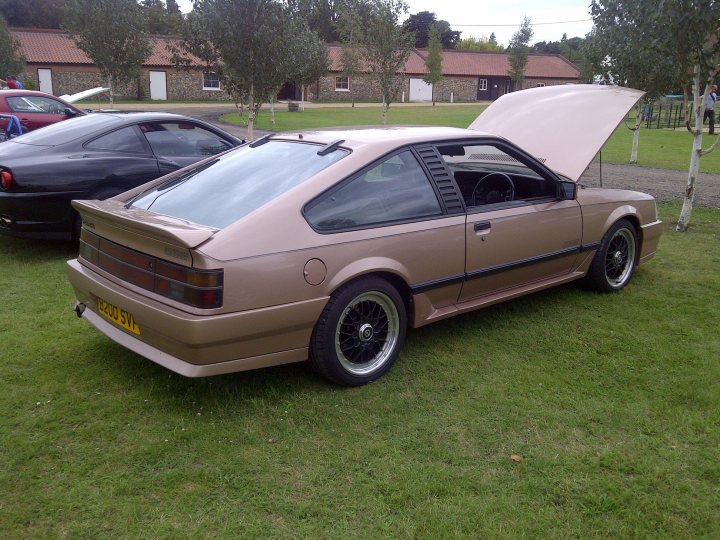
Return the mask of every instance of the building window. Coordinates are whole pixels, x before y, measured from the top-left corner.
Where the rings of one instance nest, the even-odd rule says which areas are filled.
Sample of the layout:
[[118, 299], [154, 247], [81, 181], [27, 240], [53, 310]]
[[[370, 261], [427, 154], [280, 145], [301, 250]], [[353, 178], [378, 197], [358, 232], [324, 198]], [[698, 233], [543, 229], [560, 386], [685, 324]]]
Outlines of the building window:
[[203, 90], [220, 90], [220, 83], [218, 78], [216, 74], [211, 72], [203, 72]]
[[349, 91], [349, 77], [345, 76], [346, 77], [340, 76], [335, 76], [335, 91], [345, 91], [345, 92]]
[[479, 79], [479, 91], [487, 91], [488, 87], [488, 83], [487, 79]]
[[536, 87], [544, 87], [547, 85], [544, 83], [538, 83], [537, 82]]

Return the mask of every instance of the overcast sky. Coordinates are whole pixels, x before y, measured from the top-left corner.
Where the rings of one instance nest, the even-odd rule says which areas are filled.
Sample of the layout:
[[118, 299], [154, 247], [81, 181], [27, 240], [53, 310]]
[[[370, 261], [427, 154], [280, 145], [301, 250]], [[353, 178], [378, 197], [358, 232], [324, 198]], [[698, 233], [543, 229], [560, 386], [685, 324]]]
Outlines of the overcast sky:
[[[494, 31], [499, 42], [506, 46], [513, 33], [518, 29], [524, 15], [529, 16], [533, 23], [534, 35], [530, 43], [541, 41], [559, 41], [565, 32], [569, 38], [578, 36], [583, 37], [589, 32], [592, 26], [589, 13], [590, 0], [418, 0], [406, 0], [411, 14], [426, 11], [434, 12], [438, 19], [448, 21], [454, 30], [462, 31], [462, 37], [487, 37]], [[178, 0], [182, 11], [189, 11], [191, 7], [191, 0]]]

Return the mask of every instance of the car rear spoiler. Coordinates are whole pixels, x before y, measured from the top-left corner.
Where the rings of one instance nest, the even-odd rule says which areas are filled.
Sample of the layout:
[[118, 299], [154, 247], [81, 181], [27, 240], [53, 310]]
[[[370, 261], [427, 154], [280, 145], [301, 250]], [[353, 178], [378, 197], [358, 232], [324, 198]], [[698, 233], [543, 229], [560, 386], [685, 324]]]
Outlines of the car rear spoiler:
[[127, 229], [136, 232], [161, 240], [177, 244], [189, 249], [196, 247], [210, 239], [219, 229], [213, 228], [166, 216], [149, 212], [140, 208], [125, 208], [123, 201], [110, 199], [102, 201], [90, 200], [72, 200], [72, 205], [81, 215], [84, 226], [92, 230], [100, 229], [104, 226]]

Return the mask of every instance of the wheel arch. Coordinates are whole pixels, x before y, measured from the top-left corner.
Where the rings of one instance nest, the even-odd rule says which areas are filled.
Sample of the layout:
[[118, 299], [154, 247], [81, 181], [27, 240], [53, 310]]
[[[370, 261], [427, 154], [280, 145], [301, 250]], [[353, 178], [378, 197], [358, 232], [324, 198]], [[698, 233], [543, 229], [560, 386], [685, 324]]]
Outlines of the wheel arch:
[[639, 257], [642, 246], [643, 239], [642, 230], [637, 208], [630, 205], [624, 205], [615, 209], [608, 217], [604, 225], [601, 238], [618, 222], [624, 219], [631, 223], [633, 225], [638, 241], [638, 248], [637, 252]]
[[410, 316], [412, 309], [412, 295], [407, 276], [409, 275], [407, 269], [397, 261], [384, 258], [367, 258], [355, 262], [336, 273], [328, 284], [327, 294], [331, 295], [341, 287], [358, 280], [369, 277], [379, 277], [392, 285], [400, 295], [405, 306], [406, 311]]

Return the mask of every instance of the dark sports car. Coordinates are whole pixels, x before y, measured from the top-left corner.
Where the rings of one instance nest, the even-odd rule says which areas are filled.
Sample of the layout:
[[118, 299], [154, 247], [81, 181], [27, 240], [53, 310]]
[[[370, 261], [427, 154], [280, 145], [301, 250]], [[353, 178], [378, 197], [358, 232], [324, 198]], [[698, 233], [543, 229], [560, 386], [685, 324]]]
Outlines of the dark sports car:
[[163, 113], [134, 113], [114, 114], [102, 113], [73, 118], [18, 137], [0, 144], [0, 233], [18, 236], [66, 239], [76, 236], [80, 228], [80, 219], [69, 203], [74, 199], [106, 199], [173, 171], [242, 144], [241, 140], [206, 123], [179, 115]]

